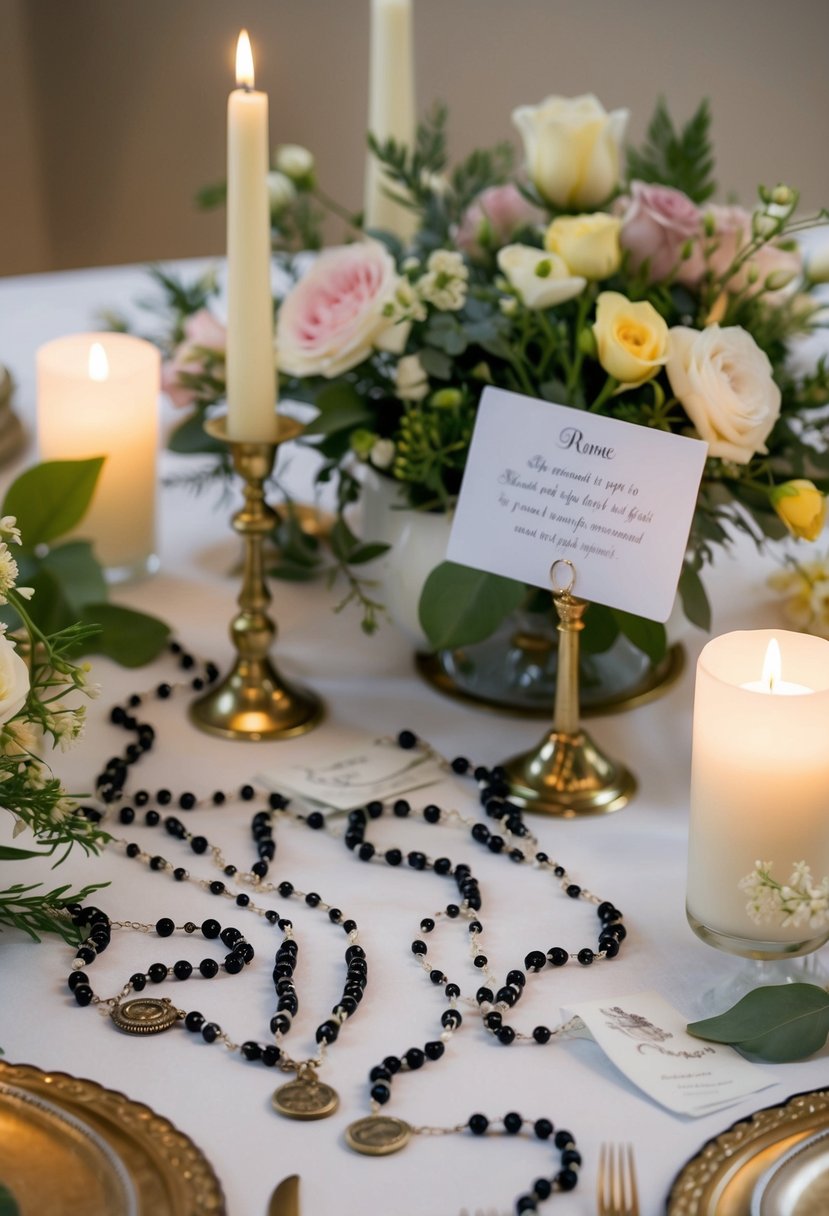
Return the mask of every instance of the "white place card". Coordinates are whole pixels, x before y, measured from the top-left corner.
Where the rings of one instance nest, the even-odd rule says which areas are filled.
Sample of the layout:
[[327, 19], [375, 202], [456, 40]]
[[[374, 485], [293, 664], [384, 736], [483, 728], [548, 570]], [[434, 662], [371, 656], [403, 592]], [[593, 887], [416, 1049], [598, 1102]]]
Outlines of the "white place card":
[[672, 1112], [697, 1117], [716, 1112], [776, 1083], [763, 1069], [743, 1058], [731, 1047], [694, 1038], [685, 1031], [687, 1020], [656, 992], [646, 991], [621, 998], [614, 997], [568, 1007], [567, 1013], [580, 1017], [596, 1042], [622, 1072], [651, 1098]]
[[316, 807], [345, 811], [361, 806], [374, 799], [383, 799], [434, 784], [444, 779], [446, 775], [435, 760], [421, 752], [400, 750], [394, 743], [384, 739], [367, 739], [364, 745], [351, 744], [333, 753], [327, 753], [325, 761], [287, 764], [276, 770], [261, 773], [260, 778], [269, 789], [297, 796]]
[[580, 597], [663, 622], [671, 613], [707, 451], [705, 442], [565, 407], [489, 386], [482, 396], [447, 553], [451, 561], [549, 589], [551, 564], [560, 557], [572, 560], [577, 576], [575, 593]]

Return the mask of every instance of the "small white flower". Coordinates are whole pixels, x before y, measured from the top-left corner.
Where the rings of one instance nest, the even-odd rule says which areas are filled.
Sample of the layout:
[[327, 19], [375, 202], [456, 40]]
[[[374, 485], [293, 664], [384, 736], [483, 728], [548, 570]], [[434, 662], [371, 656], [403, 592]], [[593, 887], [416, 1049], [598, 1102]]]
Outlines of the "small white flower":
[[276, 169], [292, 181], [301, 184], [311, 183], [315, 168], [315, 159], [311, 151], [303, 146], [295, 144], [283, 144], [276, 149], [274, 161]]
[[469, 271], [461, 254], [449, 250], [441, 249], [433, 252], [429, 257], [427, 264], [427, 273], [420, 277], [417, 283], [418, 290], [422, 298], [440, 311], [458, 311], [463, 307], [467, 295]]
[[4, 544], [0, 544], [0, 603], [5, 602], [5, 597], [8, 591], [14, 587], [19, 573], [17, 564]]
[[278, 215], [294, 202], [296, 195], [296, 188], [292, 180], [282, 172], [277, 170], [267, 173], [267, 185], [270, 210], [272, 214]]
[[373, 444], [370, 454], [370, 460], [373, 465], [379, 469], [388, 469], [393, 464], [395, 456], [395, 445], [392, 439], [386, 438], [380, 438]]
[[427, 264], [428, 270], [436, 274], [442, 274], [452, 277], [468, 280], [469, 271], [460, 253], [444, 249], [440, 249], [433, 252], [429, 257]]
[[417, 354], [402, 357], [398, 362], [395, 375], [396, 394], [402, 401], [420, 401], [429, 393], [429, 384], [428, 377]]
[[16, 516], [8, 516], [0, 517], [0, 538], [8, 543], [12, 543], [21, 544], [21, 533], [16, 524]]
[[35, 588], [26, 586], [27, 587], [19, 587], [16, 589], [19, 596], [26, 600], [31, 600], [35, 592]]

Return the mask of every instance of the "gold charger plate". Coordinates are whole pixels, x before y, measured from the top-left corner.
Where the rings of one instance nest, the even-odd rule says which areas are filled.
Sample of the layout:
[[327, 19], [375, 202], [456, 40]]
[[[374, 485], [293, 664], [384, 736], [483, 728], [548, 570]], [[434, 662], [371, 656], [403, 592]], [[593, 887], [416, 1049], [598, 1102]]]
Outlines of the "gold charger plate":
[[682, 1169], [673, 1183], [666, 1205], [667, 1216], [749, 1216], [752, 1193], [762, 1175], [785, 1153], [798, 1143], [815, 1132], [829, 1127], [829, 1088], [793, 1095], [782, 1104], [763, 1109], [735, 1123], [706, 1144]]
[[194, 1143], [168, 1120], [144, 1105], [92, 1081], [57, 1072], [45, 1072], [31, 1065], [13, 1065], [0, 1061], [0, 1180], [16, 1200], [22, 1215], [50, 1212], [50, 1216], [123, 1216], [225, 1216], [226, 1209], [222, 1188], [210, 1164]]

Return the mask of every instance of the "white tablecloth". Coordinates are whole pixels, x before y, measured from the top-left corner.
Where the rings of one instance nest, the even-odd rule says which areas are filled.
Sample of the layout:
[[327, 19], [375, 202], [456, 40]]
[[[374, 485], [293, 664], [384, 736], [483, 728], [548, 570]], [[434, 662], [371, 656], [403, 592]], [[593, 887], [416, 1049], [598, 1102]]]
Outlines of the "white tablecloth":
[[[304, 1216], [455, 1216], [461, 1207], [506, 1210], [533, 1179], [558, 1167], [550, 1148], [523, 1138], [417, 1138], [400, 1156], [358, 1158], [342, 1143], [345, 1125], [367, 1111], [367, 1072], [380, 1059], [437, 1037], [444, 998], [422, 973], [409, 950], [421, 918], [444, 906], [455, 894], [452, 882], [433, 874], [362, 863], [326, 834], [280, 828], [274, 874], [320, 894], [358, 921], [371, 968], [368, 995], [357, 1017], [344, 1027], [323, 1075], [341, 1094], [341, 1109], [325, 1122], [293, 1123], [272, 1113], [269, 1094], [283, 1077], [178, 1031], [143, 1040], [120, 1035], [91, 1008], [79, 1009], [64, 985], [73, 952], [55, 940], [35, 945], [8, 931], [0, 940], [0, 1042], [7, 1059], [89, 1077], [147, 1103], [185, 1130], [206, 1153], [221, 1179], [232, 1216], [259, 1216], [277, 1179], [299, 1172]], [[661, 700], [630, 713], [595, 720], [591, 729], [610, 754], [623, 758], [640, 779], [637, 799], [619, 815], [569, 822], [534, 819], [540, 842], [579, 881], [624, 910], [629, 934], [618, 960], [586, 969], [575, 965], [533, 976], [513, 1021], [523, 1029], [557, 1022], [563, 1005], [655, 988], [689, 1018], [700, 1015], [700, 993], [732, 972], [736, 963], [696, 939], [685, 922], [684, 893], [693, 670], [704, 635], [687, 629], [688, 666], [683, 677]], [[237, 786], [265, 768], [278, 772], [285, 759], [318, 759], [353, 734], [382, 734], [410, 726], [443, 752], [490, 764], [537, 741], [542, 724], [462, 707], [431, 691], [414, 675], [410, 647], [388, 626], [366, 639], [354, 614], [332, 615], [336, 595], [316, 584], [274, 586], [279, 666], [317, 688], [329, 706], [324, 726], [302, 739], [275, 744], [236, 744], [213, 739], [189, 727], [182, 698], [148, 707], [159, 742], [134, 773], [134, 787], [210, 790]], [[688, 1156], [735, 1119], [798, 1091], [829, 1083], [827, 1049], [807, 1062], [769, 1069], [776, 1086], [720, 1114], [698, 1119], [675, 1117], [648, 1100], [589, 1041], [503, 1048], [469, 1016], [440, 1062], [397, 1078], [387, 1111], [419, 1125], [455, 1124], [477, 1110], [496, 1118], [511, 1110], [571, 1129], [585, 1158], [579, 1189], [548, 1202], [562, 1216], [593, 1213], [597, 1147], [602, 1140], [633, 1140], [639, 1166], [643, 1216], [660, 1213], [673, 1176]], [[189, 884], [176, 884], [111, 851], [95, 861], [75, 855], [55, 874], [35, 865], [31, 873], [53, 880], [112, 883], [96, 898], [113, 918], [200, 920], [212, 914], [251, 935], [259, 965], [241, 977], [183, 984], [172, 994], [185, 1008], [200, 1008], [237, 1039], [265, 1039], [274, 1001], [269, 968], [277, 936], [262, 923]], [[229, 504], [179, 488], [164, 488], [161, 511], [161, 571], [154, 579], [117, 591], [118, 600], [165, 616], [189, 647], [226, 665], [237, 584], [228, 574], [238, 550], [229, 526]], [[463, 832], [382, 820], [372, 839], [468, 861], [483, 888], [486, 949], [499, 974], [521, 964], [527, 949], [592, 944], [597, 922], [590, 908], [564, 898], [546, 876], [487, 854]], [[148, 286], [139, 267], [0, 280], [0, 357], [19, 380], [18, 406], [33, 417], [35, 348], [51, 336], [91, 328], [100, 306], [125, 307]], [[289, 903], [303, 949], [297, 978], [301, 1007], [289, 1043], [298, 1055], [310, 1054], [313, 1032], [341, 991], [343, 938], [320, 914]], [[86, 790], [102, 762], [122, 749], [126, 736], [108, 722], [108, 708], [131, 691], [151, 688], [172, 672], [166, 660], [138, 673], [95, 662], [104, 696], [93, 705], [86, 740], [55, 766], [70, 788]], [[782, 624], [779, 601], [765, 583], [775, 564], [744, 547], [720, 562], [708, 580], [715, 607], [715, 631]], [[95, 989], [106, 995], [151, 961], [200, 956], [198, 942], [122, 933], [90, 973]], [[188, 819], [240, 865], [250, 865], [249, 806], [193, 812]], [[461, 931], [447, 927], [432, 936], [432, 958], [468, 991], [475, 989]], [[159, 832], [136, 826], [123, 834], [200, 874], [210, 869]], [[424, 798], [473, 812], [472, 786], [454, 779]], [[25, 878], [23, 866], [0, 866], [0, 884]], [[190, 467], [166, 455], [164, 473]]]

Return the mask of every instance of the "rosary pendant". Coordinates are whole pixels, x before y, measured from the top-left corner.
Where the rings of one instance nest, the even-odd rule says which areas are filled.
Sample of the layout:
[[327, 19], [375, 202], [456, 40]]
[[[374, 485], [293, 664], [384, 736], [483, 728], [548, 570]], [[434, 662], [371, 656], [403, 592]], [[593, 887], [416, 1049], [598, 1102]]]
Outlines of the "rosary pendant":
[[402, 1120], [391, 1116], [381, 1115], [371, 1115], [358, 1120], [348, 1126], [345, 1132], [346, 1143], [352, 1149], [364, 1155], [379, 1156], [392, 1154], [404, 1148], [409, 1141], [413, 1133], [412, 1127]]
[[300, 1120], [314, 1120], [328, 1117], [335, 1112], [339, 1105], [339, 1096], [332, 1087], [318, 1080], [313, 1069], [302, 1068], [296, 1079], [285, 1084], [275, 1091], [272, 1097], [272, 1105], [278, 1113], [289, 1118]]
[[159, 1033], [168, 1029], [178, 1021], [181, 1015], [168, 999], [162, 998], [143, 997], [130, 1000], [114, 1006], [110, 1012], [110, 1017], [119, 1030], [136, 1035], [146, 1035]]

